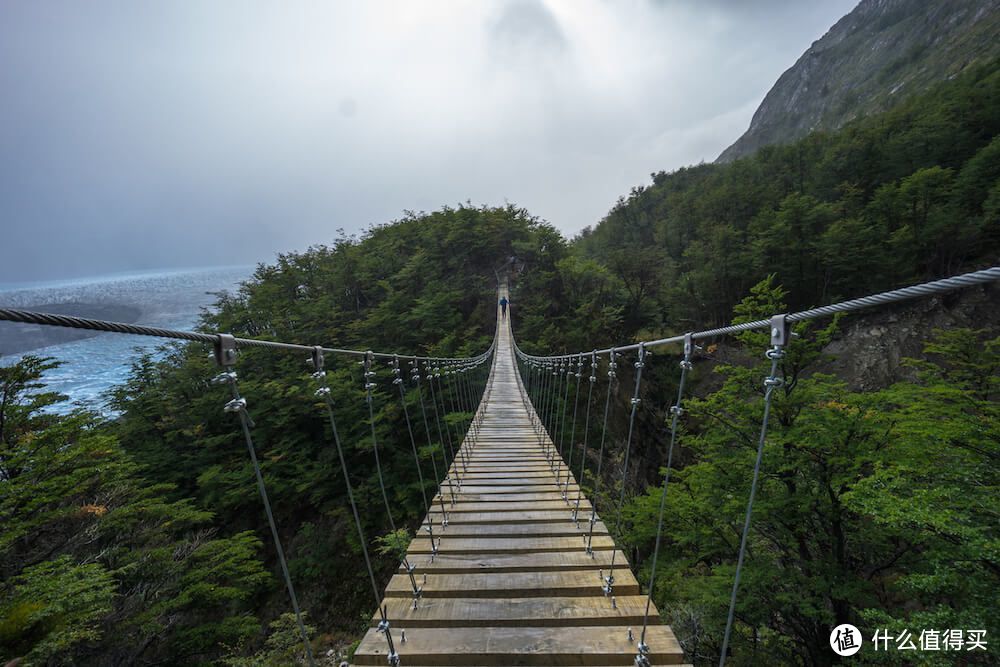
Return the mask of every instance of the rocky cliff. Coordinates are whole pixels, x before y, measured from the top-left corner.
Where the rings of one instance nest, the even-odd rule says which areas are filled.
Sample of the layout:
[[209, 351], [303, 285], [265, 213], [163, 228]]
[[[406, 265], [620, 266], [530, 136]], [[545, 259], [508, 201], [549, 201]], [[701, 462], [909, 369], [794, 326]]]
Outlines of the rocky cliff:
[[1000, 0], [862, 0], [855, 9], [839, 21], [804, 53], [778, 80], [755, 113], [747, 132], [721, 154], [717, 161], [727, 162], [752, 153], [762, 146], [793, 141], [815, 130], [834, 130], [861, 116], [886, 110], [900, 100], [941, 80], [952, 77], [967, 67], [1000, 56]]

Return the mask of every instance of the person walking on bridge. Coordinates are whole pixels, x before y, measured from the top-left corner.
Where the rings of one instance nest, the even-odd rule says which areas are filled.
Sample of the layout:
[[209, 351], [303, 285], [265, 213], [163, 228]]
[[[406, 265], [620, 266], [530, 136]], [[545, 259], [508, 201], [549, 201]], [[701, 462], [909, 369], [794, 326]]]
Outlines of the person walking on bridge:
[[502, 316], [505, 320], [507, 312], [507, 308], [509, 301], [505, 295], [500, 297], [499, 303], [501, 307], [502, 312]]

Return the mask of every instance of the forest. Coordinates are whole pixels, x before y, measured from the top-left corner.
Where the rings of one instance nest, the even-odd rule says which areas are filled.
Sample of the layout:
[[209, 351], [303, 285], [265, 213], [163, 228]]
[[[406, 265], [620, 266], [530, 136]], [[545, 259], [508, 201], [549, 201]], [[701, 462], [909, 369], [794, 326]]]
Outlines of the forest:
[[[511, 279], [514, 335], [525, 352], [540, 354], [574, 352], [752, 319], [996, 264], [1000, 246], [1000, 70], [994, 63], [947, 82], [882, 114], [735, 161], [662, 172], [618, 201], [603, 220], [571, 241], [520, 207], [457, 206], [406, 217], [299, 253], [282, 254], [204, 316], [201, 329], [264, 339], [433, 355], [474, 356], [491, 344], [498, 271]], [[227, 392], [209, 381], [217, 372], [203, 345], [191, 344], [137, 359], [128, 382], [106, 396], [113, 419], [80, 409], [61, 417], [45, 409], [66, 398], [45, 390], [43, 376], [58, 360], [30, 356], [0, 370], [0, 658], [22, 665], [123, 664], [285, 665], [301, 660], [278, 565], [238, 424], [222, 410]], [[781, 369], [787, 383], [777, 394], [731, 648], [733, 664], [830, 664], [827, 637], [835, 619], [867, 629], [983, 629], [997, 637], [996, 591], [1000, 588], [1000, 330], [988, 317], [975, 327], [924, 332], [923, 352], [907, 362], [908, 378], [863, 392], [829, 371], [830, 346], [850, 324], [850, 317], [801, 326]], [[717, 663], [761, 409], [765, 337], [748, 333], [707, 346], [695, 361], [673, 468], [655, 601], [694, 664]], [[275, 515], [317, 651], [349, 645], [361, 636], [374, 611], [329, 431], [302, 356], [248, 347], [237, 365]], [[628, 498], [618, 536], [642, 581], [648, 581], [671, 405], [677, 389], [677, 352], [657, 351], [650, 360], [630, 470], [620, 468], [630, 376], [622, 372], [608, 425], [609, 461], [587, 490], [599, 499], [627, 484]], [[351, 358], [329, 360], [328, 376], [366, 532], [375, 538], [389, 534], [372, 460], [361, 367]], [[390, 367], [377, 367], [374, 417], [397, 523], [413, 531], [423, 514], [420, 488]], [[425, 489], [433, 494], [432, 462], [445, 454], [445, 442], [421, 443]], [[375, 565], [383, 586], [399, 563], [382, 554]], [[991, 664], [991, 650], [961, 656], [966, 664]], [[954, 655], [923, 654], [929, 664], [954, 664]]]

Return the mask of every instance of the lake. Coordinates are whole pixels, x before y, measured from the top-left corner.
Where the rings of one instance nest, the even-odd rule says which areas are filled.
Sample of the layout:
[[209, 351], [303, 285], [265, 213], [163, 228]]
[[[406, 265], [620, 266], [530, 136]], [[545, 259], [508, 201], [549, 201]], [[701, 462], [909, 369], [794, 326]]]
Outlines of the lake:
[[[254, 266], [240, 266], [143, 272], [45, 282], [0, 284], [0, 307], [33, 309], [175, 329], [190, 330], [198, 323], [200, 314], [215, 303], [219, 292], [233, 291], [252, 274]], [[0, 361], [0, 365], [10, 365], [26, 353], [53, 357], [65, 363], [60, 368], [50, 371], [45, 378], [49, 388], [70, 396], [70, 402], [56, 407], [57, 412], [66, 412], [76, 404], [103, 411], [101, 395], [105, 390], [124, 381], [136, 356], [135, 348], [148, 352], [165, 343], [163, 339], [108, 333], [100, 333], [82, 338], [80, 332], [61, 328], [41, 327], [0, 322]]]

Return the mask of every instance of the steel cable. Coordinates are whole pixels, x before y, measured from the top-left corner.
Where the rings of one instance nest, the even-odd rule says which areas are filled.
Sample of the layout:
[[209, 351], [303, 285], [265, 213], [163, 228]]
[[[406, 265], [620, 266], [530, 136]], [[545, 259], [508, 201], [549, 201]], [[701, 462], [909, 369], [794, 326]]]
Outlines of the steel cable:
[[601, 474], [605, 448], [610, 403], [613, 387], [617, 377], [616, 370], [617, 366], [615, 350], [610, 350], [609, 357], [608, 384], [605, 405], [603, 415], [602, 431], [597, 468], [595, 475], [595, 494], [591, 501], [592, 509], [586, 550], [593, 558], [592, 541], [594, 528], [597, 518], [597, 503], [598, 499], [597, 486], [602, 483]]
[[[638, 352], [638, 360], [633, 364], [636, 371], [628, 428], [628, 433], [625, 445], [625, 456], [623, 464], [621, 485], [619, 498], [616, 510], [616, 526], [615, 533], [620, 535], [625, 493], [634, 429], [634, 423], [640, 401], [641, 380], [645, 363], [645, 348], [641, 343]], [[612, 551], [612, 557], [608, 576], [604, 579], [606, 583], [605, 590], [606, 595], [610, 595], [613, 588], [617, 549]]]
[[240, 396], [237, 385], [237, 374], [228, 366], [226, 371], [218, 376], [216, 380], [230, 384], [232, 399], [225, 405], [225, 412], [237, 412], [247, 448], [252, 464], [260, 497], [262, 501], [274, 543], [283, 577], [292, 605], [308, 662], [311, 666], [315, 664], [311, 646], [304, 624], [297, 597], [292, 581], [274, 517], [251, 433], [252, 422], [248, 414], [246, 401]]

